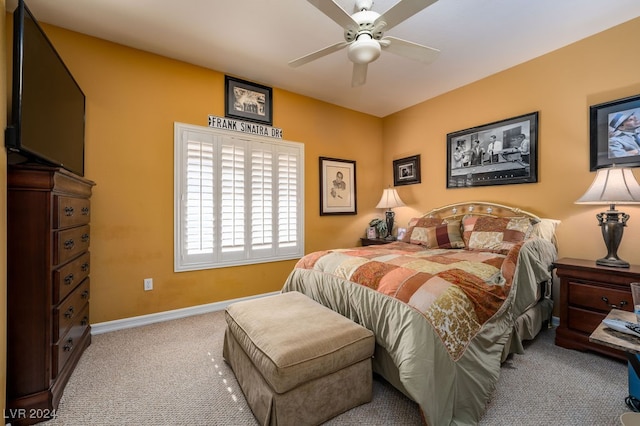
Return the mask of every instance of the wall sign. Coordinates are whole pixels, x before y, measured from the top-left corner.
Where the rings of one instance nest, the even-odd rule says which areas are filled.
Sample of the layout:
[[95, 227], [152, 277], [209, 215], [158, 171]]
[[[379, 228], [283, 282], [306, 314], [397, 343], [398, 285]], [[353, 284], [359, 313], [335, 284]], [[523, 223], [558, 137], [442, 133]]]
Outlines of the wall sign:
[[280, 139], [284, 138], [282, 129], [250, 122], [244, 121], [210, 115], [208, 117], [208, 126], [214, 128], [235, 131], [243, 133], [247, 133], [255, 135], [275, 138]]

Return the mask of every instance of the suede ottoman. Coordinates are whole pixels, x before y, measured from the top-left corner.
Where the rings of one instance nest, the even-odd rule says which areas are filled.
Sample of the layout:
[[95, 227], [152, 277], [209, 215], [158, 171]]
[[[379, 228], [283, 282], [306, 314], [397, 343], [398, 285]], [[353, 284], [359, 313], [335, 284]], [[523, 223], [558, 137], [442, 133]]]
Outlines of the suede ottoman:
[[375, 339], [372, 332], [298, 292], [289, 292], [281, 294], [232, 304], [225, 310], [226, 326], [223, 356], [234, 372], [253, 414], [262, 425], [316, 425], [354, 407], [370, 401], [372, 397], [372, 377], [371, 360], [374, 350]]

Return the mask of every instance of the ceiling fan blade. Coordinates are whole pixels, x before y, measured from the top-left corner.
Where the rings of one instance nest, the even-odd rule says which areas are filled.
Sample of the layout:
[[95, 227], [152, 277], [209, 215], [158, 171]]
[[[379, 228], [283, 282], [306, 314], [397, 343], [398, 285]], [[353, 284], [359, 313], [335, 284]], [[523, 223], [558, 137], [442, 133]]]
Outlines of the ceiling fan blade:
[[362, 64], [354, 63], [352, 78], [352, 87], [356, 87], [365, 84], [367, 74], [368, 64]]
[[429, 63], [436, 59], [440, 52], [438, 49], [432, 48], [405, 40], [390, 36], [386, 36], [379, 41], [383, 50], [418, 61], [425, 63]]
[[378, 17], [374, 22], [374, 28], [379, 29], [388, 30], [432, 4], [438, 0], [401, 0]]
[[291, 61], [288, 64], [292, 67], [298, 67], [314, 60], [320, 58], [329, 54], [337, 51], [343, 48], [349, 44], [348, 42], [342, 41], [306, 55]]
[[314, 6], [343, 28], [348, 29], [358, 29], [358, 23], [339, 5], [332, 0], [308, 0], [308, 2]]

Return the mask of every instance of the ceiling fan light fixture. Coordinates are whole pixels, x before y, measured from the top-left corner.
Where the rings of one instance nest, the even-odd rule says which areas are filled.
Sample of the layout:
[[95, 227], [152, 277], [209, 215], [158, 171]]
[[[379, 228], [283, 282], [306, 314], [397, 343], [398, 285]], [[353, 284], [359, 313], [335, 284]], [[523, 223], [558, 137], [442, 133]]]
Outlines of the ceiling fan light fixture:
[[358, 64], [367, 64], [373, 62], [380, 56], [381, 50], [379, 42], [373, 39], [370, 34], [365, 33], [358, 36], [357, 40], [356, 40], [349, 45], [348, 52], [348, 56], [351, 61]]
[[385, 37], [384, 33], [438, 0], [399, 0], [385, 12], [381, 14], [375, 11], [371, 10], [374, 0], [352, 0], [355, 4], [355, 13], [349, 14], [340, 4], [347, 0], [306, 0], [344, 29], [344, 41], [329, 46], [289, 62], [289, 66], [296, 67], [323, 57], [346, 47], [348, 59], [353, 63], [352, 82], [352, 88], [366, 83], [368, 64], [378, 59], [383, 48], [388, 52], [424, 63], [432, 62], [439, 51], [435, 49], [395, 37]]

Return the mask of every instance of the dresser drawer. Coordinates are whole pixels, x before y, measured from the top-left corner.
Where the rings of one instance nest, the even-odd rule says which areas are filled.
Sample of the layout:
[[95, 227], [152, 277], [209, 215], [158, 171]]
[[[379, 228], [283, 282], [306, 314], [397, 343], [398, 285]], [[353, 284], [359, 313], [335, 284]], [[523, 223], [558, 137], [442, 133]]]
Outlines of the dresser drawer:
[[[80, 313], [84, 310], [85, 306], [88, 302], [90, 294], [89, 289], [89, 278], [88, 278], [57, 307], [53, 309], [53, 340], [56, 341], [64, 335], [72, 325]], [[85, 319], [88, 323], [88, 318]]]
[[84, 310], [73, 320], [70, 328], [66, 335], [53, 345], [53, 350], [52, 377], [54, 380], [62, 370], [67, 362], [73, 355], [75, 350], [82, 350], [79, 346], [84, 334], [89, 331], [89, 304], [86, 304]]
[[86, 224], [90, 222], [90, 199], [59, 196], [54, 196], [54, 207], [53, 228], [56, 229], [69, 227]]
[[90, 253], [87, 252], [78, 258], [53, 271], [53, 303], [55, 305], [65, 298], [67, 294], [71, 292], [74, 288], [88, 276], [90, 271]]
[[88, 224], [80, 227], [70, 229], [62, 231], [58, 231], [54, 233], [54, 265], [59, 265], [88, 250], [90, 241], [90, 228]]
[[602, 286], [602, 285], [582, 283], [571, 281], [568, 284], [568, 304], [571, 306], [576, 306], [588, 309], [596, 310], [606, 315], [613, 307], [628, 311], [633, 311], [632, 297], [630, 291]]

